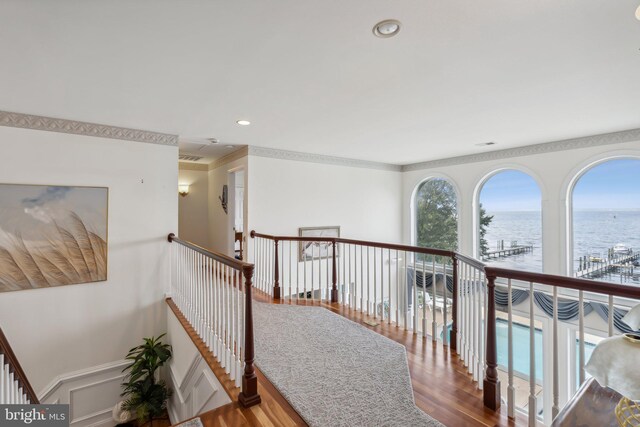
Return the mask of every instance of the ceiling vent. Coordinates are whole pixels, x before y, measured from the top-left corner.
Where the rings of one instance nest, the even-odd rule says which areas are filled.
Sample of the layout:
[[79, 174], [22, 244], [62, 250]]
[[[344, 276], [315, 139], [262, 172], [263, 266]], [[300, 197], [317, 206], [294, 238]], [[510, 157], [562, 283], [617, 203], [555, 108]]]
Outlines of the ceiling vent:
[[179, 160], [190, 161], [198, 161], [202, 159], [204, 157], [200, 156], [184, 154], [180, 154], [179, 156]]

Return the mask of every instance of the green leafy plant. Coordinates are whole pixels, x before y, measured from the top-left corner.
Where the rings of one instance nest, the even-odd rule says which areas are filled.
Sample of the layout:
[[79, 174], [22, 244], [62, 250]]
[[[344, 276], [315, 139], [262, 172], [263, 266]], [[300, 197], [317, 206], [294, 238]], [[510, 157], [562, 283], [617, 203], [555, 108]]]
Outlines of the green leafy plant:
[[122, 371], [127, 373], [126, 382], [122, 383], [123, 389], [121, 396], [126, 398], [123, 405], [123, 409], [133, 412], [141, 425], [163, 415], [166, 409], [168, 400], [173, 393], [162, 380], [158, 380], [159, 369], [172, 357], [172, 349], [170, 345], [162, 343], [161, 339], [165, 334], [156, 337], [144, 338], [144, 344], [130, 349], [126, 359], [132, 362]]

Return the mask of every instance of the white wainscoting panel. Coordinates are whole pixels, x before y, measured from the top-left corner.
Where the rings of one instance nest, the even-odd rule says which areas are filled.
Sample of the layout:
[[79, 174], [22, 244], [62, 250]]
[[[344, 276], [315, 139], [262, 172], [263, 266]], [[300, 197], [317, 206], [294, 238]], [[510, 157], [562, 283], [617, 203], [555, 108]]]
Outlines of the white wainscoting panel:
[[121, 370], [129, 364], [125, 359], [79, 371], [73, 372], [57, 377], [39, 394], [41, 403], [52, 403], [70, 404], [70, 424], [74, 427], [105, 427], [117, 425], [112, 418], [112, 410], [116, 403], [120, 401], [121, 385], [125, 375]]
[[173, 357], [169, 364], [165, 375], [168, 385], [175, 391], [169, 402], [169, 413], [172, 423], [177, 423], [222, 406], [231, 402], [230, 398], [197, 349], [169, 307], [167, 305], [167, 341], [173, 346]]

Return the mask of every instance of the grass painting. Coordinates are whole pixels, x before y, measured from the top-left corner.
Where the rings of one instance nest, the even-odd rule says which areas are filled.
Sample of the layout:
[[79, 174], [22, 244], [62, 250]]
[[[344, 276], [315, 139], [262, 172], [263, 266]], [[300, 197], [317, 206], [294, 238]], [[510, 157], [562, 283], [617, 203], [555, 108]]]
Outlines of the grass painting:
[[107, 231], [108, 189], [95, 187], [76, 187], [0, 184], [0, 292], [14, 291], [104, 281], [107, 277]]

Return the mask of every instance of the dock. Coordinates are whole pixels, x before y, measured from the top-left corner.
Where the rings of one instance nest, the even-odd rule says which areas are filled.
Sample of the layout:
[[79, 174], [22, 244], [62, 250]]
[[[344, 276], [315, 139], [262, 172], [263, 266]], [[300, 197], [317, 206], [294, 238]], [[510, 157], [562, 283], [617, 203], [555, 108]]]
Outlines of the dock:
[[513, 241], [510, 247], [505, 248], [503, 240], [498, 243], [498, 249], [493, 251], [489, 251], [483, 254], [483, 260], [488, 260], [508, 257], [518, 255], [529, 253], [533, 251], [533, 245], [518, 245], [516, 241]]
[[586, 256], [581, 262], [580, 270], [575, 273], [576, 278], [596, 278], [614, 272], [623, 270], [628, 274], [633, 274], [634, 267], [633, 263], [640, 259], [640, 252], [632, 252], [628, 254], [613, 254], [599, 261], [590, 261]]

